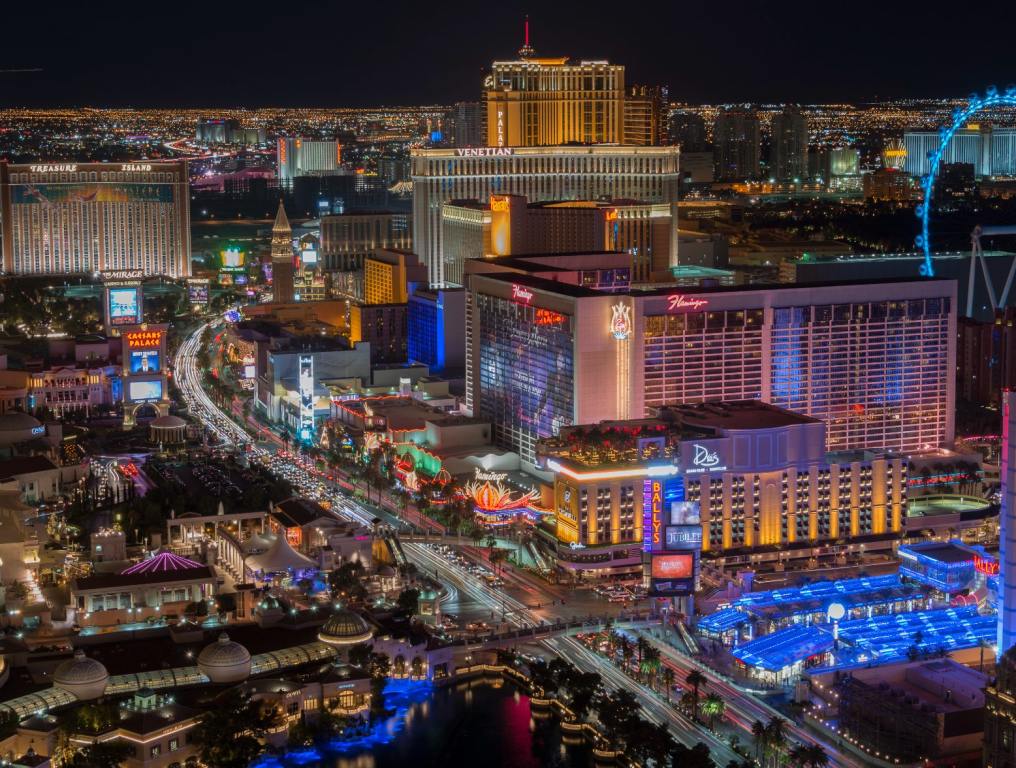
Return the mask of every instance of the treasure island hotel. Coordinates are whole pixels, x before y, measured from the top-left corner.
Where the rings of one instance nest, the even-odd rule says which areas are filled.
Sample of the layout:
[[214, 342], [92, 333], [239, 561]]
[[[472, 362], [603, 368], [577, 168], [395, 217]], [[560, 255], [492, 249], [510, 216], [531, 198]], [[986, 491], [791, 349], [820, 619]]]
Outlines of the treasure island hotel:
[[[626, 95], [624, 67], [604, 62], [535, 57], [527, 41], [518, 60], [495, 62], [484, 84], [487, 146], [412, 151], [413, 209], [413, 245], [428, 267], [431, 283], [443, 283], [462, 273], [443, 251], [441, 228], [442, 204], [452, 200], [487, 201], [492, 194], [512, 194], [526, 197], [531, 202], [608, 199], [670, 204], [676, 208], [679, 174], [677, 146], [634, 146], [651, 133], [632, 125], [632, 115], [643, 114], [641, 100]], [[671, 253], [676, 264], [677, 227], [673, 227]]]
[[190, 234], [188, 174], [186, 161], [147, 162], [132, 163], [80, 163], [0, 164], [0, 205], [2, 209], [3, 272], [10, 274], [66, 274], [132, 270], [147, 275], [182, 277], [190, 275]]

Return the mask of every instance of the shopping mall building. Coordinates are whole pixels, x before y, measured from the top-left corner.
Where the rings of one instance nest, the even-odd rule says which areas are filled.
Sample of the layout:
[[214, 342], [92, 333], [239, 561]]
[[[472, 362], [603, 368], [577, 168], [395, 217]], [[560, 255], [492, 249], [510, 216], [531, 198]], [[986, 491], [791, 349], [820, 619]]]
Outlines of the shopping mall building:
[[821, 421], [755, 400], [650, 408], [653, 417], [562, 428], [558, 436], [538, 442], [539, 465], [554, 474], [557, 562], [564, 569], [596, 576], [641, 571], [645, 552], [652, 558], [701, 546], [702, 556], [719, 566], [762, 565], [779, 561], [843, 557], [863, 551], [891, 550], [898, 538], [906, 508], [906, 458], [896, 452], [863, 450], [826, 452], [827, 428]]
[[491, 421], [497, 445], [519, 452], [524, 464], [535, 465], [537, 440], [555, 436], [566, 426], [645, 417], [659, 406], [721, 401], [759, 400], [823, 422], [827, 451], [869, 450], [907, 453], [951, 445], [954, 435], [956, 332], [956, 282], [951, 280], [921, 279], [781, 286], [636, 289], [618, 281], [618, 272], [599, 254], [591, 256], [588, 270], [569, 257], [512, 259], [513, 269], [468, 275], [466, 338], [466, 405], [472, 414]]

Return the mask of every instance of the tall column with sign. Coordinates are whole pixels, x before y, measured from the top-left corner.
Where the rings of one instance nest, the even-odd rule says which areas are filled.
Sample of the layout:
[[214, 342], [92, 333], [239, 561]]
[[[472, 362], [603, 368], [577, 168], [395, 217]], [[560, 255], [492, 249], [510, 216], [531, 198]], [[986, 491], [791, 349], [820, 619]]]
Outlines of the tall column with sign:
[[142, 283], [143, 273], [139, 270], [117, 270], [102, 273], [104, 297], [105, 332], [111, 336], [119, 336], [123, 328], [138, 325], [143, 322], [143, 298]]
[[166, 368], [166, 337], [168, 325], [164, 324], [154, 325], [141, 324], [122, 328], [123, 399], [124, 427], [129, 428], [136, 424], [139, 413], [149, 407], [154, 409], [158, 415], [168, 414], [169, 403]]

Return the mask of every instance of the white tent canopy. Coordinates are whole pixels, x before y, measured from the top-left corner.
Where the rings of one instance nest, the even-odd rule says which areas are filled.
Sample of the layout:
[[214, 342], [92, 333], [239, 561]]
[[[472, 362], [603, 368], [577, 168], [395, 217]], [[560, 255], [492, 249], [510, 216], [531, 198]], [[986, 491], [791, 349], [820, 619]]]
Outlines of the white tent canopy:
[[291, 570], [311, 568], [317, 566], [314, 561], [292, 549], [285, 536], [280, 534], [276, 536], [275, 540], [271, 547], [265, 552], [253, 555], [247, 558], [247, 565], [254, 571], [262, 571], [266, 573], [278, 573]]

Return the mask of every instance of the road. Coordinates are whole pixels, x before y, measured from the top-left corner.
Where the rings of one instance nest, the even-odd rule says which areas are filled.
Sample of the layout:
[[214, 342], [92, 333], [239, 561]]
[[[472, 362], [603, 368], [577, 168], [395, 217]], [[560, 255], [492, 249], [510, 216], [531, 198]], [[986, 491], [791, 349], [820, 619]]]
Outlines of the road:
[[[327, 498], [336, 514], [369, 525], [377, 515], [357, 504], [337, 484], [321, 481], [298, 456], [274, 456], [256, 443], [248, 433], [225, 414], [205, 393], [196, 359], [202, 333], [209, 324], [199, 327], [181, 343], [174, 362], [176, 381], [193, 417], [214, 433], [225, 446], [245, 452], [251, 460], [262, 461], [273, 471], [282, 472], [302, 493], [319, 500]], [[728, 744], [706, 729], [690, 720], [644, 686], [627, 676], [606, 659], [594, 653], [573, 638], [557, 637], [543, 642], [549, 650], [585, 670], [598, 672], [609, 686], [628, 689], [637, 697], [647, 717], [655, 723], [667, 723], [675, 737], [687, 747], [701, 740], [709, 746], [713, 758], [720, 766], [738, 758]], [[403, 547], [408, 558], [420, 568], [454, 587], [459, 599], [464, 595], [491, 611], [496, 617], [518, 626], [535, 626], [545, 619], [570, 618], [575, 609], [549, 595], [545, 595], [545, 604], [535, 611], [506, 590], [496, 591], [476, 577], [441, 558], [436, 551], [424, 544], [405, 542]], [[529, 593], [533, 585], [520, 579], [515, 586]]]

